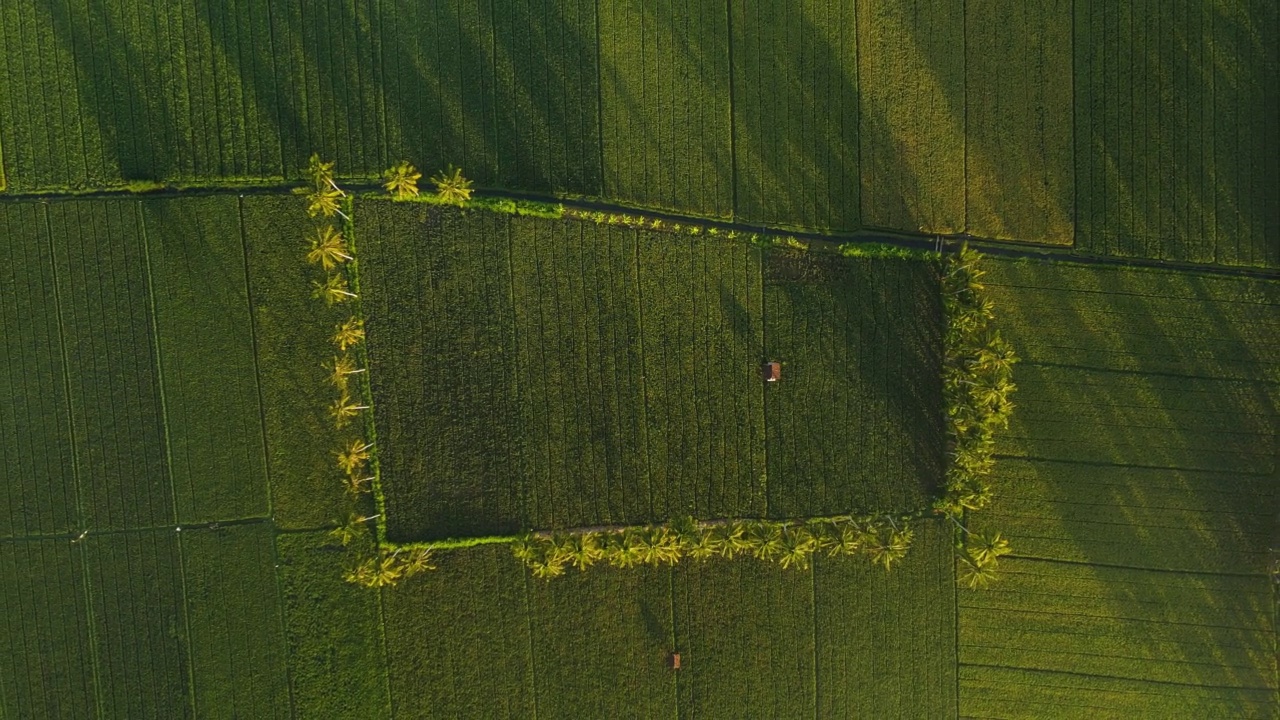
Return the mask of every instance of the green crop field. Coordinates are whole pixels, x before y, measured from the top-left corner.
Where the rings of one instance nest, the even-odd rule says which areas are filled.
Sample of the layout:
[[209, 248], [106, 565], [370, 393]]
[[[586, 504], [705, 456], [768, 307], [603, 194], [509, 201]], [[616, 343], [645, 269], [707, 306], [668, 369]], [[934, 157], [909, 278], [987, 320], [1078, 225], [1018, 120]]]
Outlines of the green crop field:
[[[0, 428], [0, 719], [395, 718], [1280, 718], [1280, 8], [1269, 0], [692, 0], [472, 0], [408, 3], [385, 0], [2, 0], [0, 8]], [[398, 161], [413, 163], [421, 198], [394, 203], [380, 184]], [[470, 198], [435, 193], [451, 165], [474, 184]], [[765, 361], [782, 363], [778, 383], [761, 377]]]
[[1018, 551], [1005, 578], [991, 591], [960, 596], [961, 714], [978, 717], [1049, 713], [1075, 717], [1104, 713], [1264, 717], [1275, 708], [1276, 667], [1274, 613], [1267, 550], [1276, 536], [1277, 479], [1276, 438], [1280, 380], [1276, 358], [1279, 296], [1275, 284], [1152, 271], [999, 263], [988, 277], [992, 298], [1001, 305], [1007, 334], [1023, 354], [1017, 412], [996, 471], [1001, 496], [976, 525], [1005, 532]]
[[[378, 435], [389, 446], [380, 456], [391, 537], [413, 539], [508, 533], [523, 527], [556, 528], [663, 521], [673, 517], [800, 517], [856, 511], [913, 509], [927, 504], [941, 467], [940, 384], [916, 379], [940, 376], [940, 326], [936, 272], [925, 262], [828, 259], [825, 277], [782, 261], [766, 285], [760, 250], [742, 242], [568, 222], [436, 209], [431, 206], [363, 202], [356, 209]], [[789, 381], [766, 389], [758, 369], [765, 358], [782, 361]], [[838, 317], [841, 329], [832, 337], [820, 317]]]

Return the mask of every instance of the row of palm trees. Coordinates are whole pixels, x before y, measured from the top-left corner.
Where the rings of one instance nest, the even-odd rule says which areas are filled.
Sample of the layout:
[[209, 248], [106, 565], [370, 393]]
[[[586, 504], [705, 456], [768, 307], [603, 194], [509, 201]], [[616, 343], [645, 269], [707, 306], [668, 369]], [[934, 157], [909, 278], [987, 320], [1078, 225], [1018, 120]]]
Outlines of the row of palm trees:
[[740, 555], [777, 563], [784, 569], [809, 569], [814, 553], [825, 553], [829, 556], [862, 556], [887, 571], [906, 555], [915, 536], [908, 517], [862, 517], [843, 516], [799, 521], [737, 520], [698, 522], [691, 517], [667, 524], [613, 529], [524, 534], [513, 543], [513, 554], [530, 568], [536, 577], [548, 579], [563, 575], [570, 566], [582, 571], [598, 563], [624, 568], [645, 565], [673, 565], [685, 558], [700, 561], [717, 557], [729, 559]]
[[994, 466], [995, 432], [1006, 429], [1014, 406], [1010, 397], [1016, 389], [1011, 370], [1018, 359], [1013, 349], [994, 326], [994, 308], [982, 282], [981, 254], [965, 244], [945, 261], [941, 278], [945, 318], [943, 383], [948, 461], [943, 496], [934, 504], [934, 511], [949, 518], [962, 532], [958, 534], [957, 551], [961, 581], [971, 588], [984, 587], [996, 577], [998, 558], [1012, 551], [999, 533], [991, 536], [970, 533], [963, 521], [967, 512], [986, 508], [993, 494], [988, 478]]

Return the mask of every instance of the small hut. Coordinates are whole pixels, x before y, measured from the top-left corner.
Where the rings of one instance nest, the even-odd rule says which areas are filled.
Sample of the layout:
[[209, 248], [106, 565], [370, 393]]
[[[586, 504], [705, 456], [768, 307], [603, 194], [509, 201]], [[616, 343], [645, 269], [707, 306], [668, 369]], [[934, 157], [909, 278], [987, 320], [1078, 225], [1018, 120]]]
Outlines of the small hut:
[[670, 656], [669, 661], [671, 669], [676, 670], [681, 670], [681, 654], [678, 652], [673, 652]]
[[767, 362], [762, 367], [762, 373], [763, 379], [767, 382], [775, 382], [781, 379], [781, 366], [780, 362]]

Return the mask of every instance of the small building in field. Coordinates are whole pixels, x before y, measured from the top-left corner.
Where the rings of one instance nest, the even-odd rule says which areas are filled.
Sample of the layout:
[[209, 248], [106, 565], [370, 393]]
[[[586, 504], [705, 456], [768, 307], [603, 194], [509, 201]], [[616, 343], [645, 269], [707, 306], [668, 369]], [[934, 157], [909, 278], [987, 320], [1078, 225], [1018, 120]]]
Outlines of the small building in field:
[[767, 382], [775, 382], [781, 379], [781, 364], [778, 362], [767, 362], [762, 367], [762, 371], [763, 379]]

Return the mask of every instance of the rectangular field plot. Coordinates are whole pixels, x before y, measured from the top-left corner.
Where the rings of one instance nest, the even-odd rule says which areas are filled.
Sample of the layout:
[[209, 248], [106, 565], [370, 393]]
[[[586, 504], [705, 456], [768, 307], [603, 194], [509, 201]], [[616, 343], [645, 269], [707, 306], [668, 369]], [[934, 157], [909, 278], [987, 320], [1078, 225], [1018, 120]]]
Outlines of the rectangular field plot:
[[[275, 539], [279, 562], [278, 576], [284, 613], [290, 693], [296, 718], [326, 718], [391, 717], [387, 686], [387, 660], [384, 648], [382, 617], [377, 593], [343, 581], [342, 575], [351, 554], [325, 532], [280, 533]], [[423, 642], [422, 635], [399, 635], [415, 649], [436, 648], [435, 642]]]
[[1002, 331], [1025, 360], [1015, 368], [1017, 411], [996, 448], [1003, 454], [993, 474], [995, 502], [972, 520], [971, 529], [1003, 532], [1018, 553], [1000, 566], [1006, 575], [988, 592], [961, 594], [961, 714], [978, 716], [1050, 712], [1069, 717], [1131, 712], [1204, 716], [1264, 716], [1275, 691], [1274, 600], [1266, 573], [1275, 532], [1277, 408], [1280, 402], [1276, 355], [1277, 291], [1265, 282], [1153, 271], [992, 262], [987, 281]]
[[487, 212], [461, 217], [455, 212], [440, 213], [426, 206], [368, 202], [358, 206], [361, 277], [378, 435], [380, 471], [388, 510], [387, 533], [398, 539], [512, 532], [524, 523], [523, 489], [517, 469], [521, 451], [515, 381], [516, 354], [506, 218]]
[[188, 634], [178, 533], [170, 529], [88, 537], [84, 541], [87, 551], [91, 619], [101, 708], [106, 717], [151, 718], [191, 718], [193, 713]]
[[671, 568], [638, 567], [623, 570], [595, 566], [586, 572], [572, 571], [550, 583], [530, 579], [528, 601], [538, 716], [543, 717], [659, 718], [677, 716], [677, 676], [667, 665], [674, 643]]
[[[526, 571], [506, 545], [486, 545], [452, 552], [439, 558], [439, 569], [382, 591], [386, 616], [388, 665], [391, 675], [392, 706], [396, 717], [450, 716], [518, 719], [532, 716], [543, 708], [534, 709], [534, 663], [530, 655], [530, 629]], [[551, 667], [561, 664], [562, 658], [549, 657], [544, 661]], [[583, 677], [606, 671], [593, 668], [578, 674]], [[586, 710], [566, 712], [570, 716]]]
[[334, 355], [335, 347], [330, 340], [334, 325], [351, 317], [346, 306], [326, 307], [311, 296], [311, 282], [323, 278], [323, 271], [306, 263], [307, 237], [316, 224], [306, 217], [304, 201], [296, 196], [274, 197], [252, 196], [242, 199], [244, 245], [248, 263], [249, 297], [252, 305], [254, 337], [256, 341], [273, 515], [282, 528], [317, 528], [347, 514], [351, 505], [332, 455], [344, 439], [325, 412], [326, 405], [335, 399], [321, 364]]
[[86, 526], [93, 529], [153, 527], [174, 523], [173, 493], [166, 463], [164, 419], [154, 341], [152, 289], [137, 202], [127, 200], [74, 200], [49, 204], [48, 215], [57, 274], [81, 498]]
[[814, 717], [816, 680], [814, 574], [786, 569], [748, 557], [740, 557], [732, 560], [688, 561], [673, 569], [675, 648], [682, 654], [682, 670], [677, 674], [682, 716], [703, 717]]
[[605, 196], [640, 205], [685, 210], [704, 216], [727, 217], [733, 213], [733, 138], [730, 81], [730, 43], [726, 5], [715, 0], [684, 2], [677, 0], [601, 0], [598, 4], [600, 85], [597, 100], [601, 108], [601, 148]]
[[1149, 1], [1129, 4], [1090, 0], [1075, 3], [1075, 153], [1079, 248], [1098, 254], [1280, 268], [1280, 192], [1280, 130], [1276, 121], [1280, 92], [1277, 88], [1278, 56], [1274, 29], [1280, 12], [1275, 3], [1259, 0], [1239, 3], [1227, 9], [1215, 3]]
[[0, 576], [6, 579], [0, 595], [0, 666], [0, 718], [93, 718], [97, 716], [95, 675], [85, 586], [83, 546], [72, 545], [67, 539], [30, 541], [0, 541]]
[[867, 226], [933, 233], [960, 232], [965, 226], [965, 76], [964, 5], [956, 3], [938, 3], [927, 0], [864, 0], [857, 4], [859, 123], [862, 223]]
[[185, 198], [142, 202], [142, 216], [152, 283], [171, 467], [179, 522], [204, 522], [266, 515], [268, 506], [265, 459], [252, 323], [248, 304], [239, 209], [236, 197]]
[[190, 629], [189, 646], [194, 703], [198, 716], [285, 718], [291, 717], [280, 599], [276, 581], [272, 525], [264, 522], [213, 529], [185, 530], [181, 532], [186, 613]]
[[888, 573], [860, 558], [816, 558], [813, 573], [814, 587], [818, 717], [949, 717], [956, 709], [956, 624], [952, 527], [938, 519], [915, 524], [915, 540], [907, 556]]
[[857, 229], [860, 210], [858, 87], [856, 4], [824, 1], [767, 0], [763, 2], [731, 3], [735, 205], [735, 216], [750, 221], [842, 230]]
[[1071, 245], [1074, 238], [1074, 176], [1072, 96], [1072, 3], [1064, 0], [983, 0], [965, 3], [966, 175], [967, 231], [980, 237]]
[[[940, 308], [935, 267], [926, 263], [770, 256], [768, 288], [759, 248], [723, 239], [372, 201], [360, 205], [361, 266], [383, 484], [390, 533], [399, 540], [513, 532], [519, 527], [554, 528], [658, 522], [675, 517], [785, 517], [922, 507], [941, 474]], [[760, 373], [765, 358], [783, 361], [785, 380], [767, 388]]]
[[0, 495], [0, 537], [21, 536], [67, 532], [80, 525], [77, 490], [59, 311], [58, 284], [42, 205], [9, 203], [0, 207], [0, 233], [10, 256], [0, 269], [0, 287], [6, 288], [0, 300], [0, 324], [5, 330], [0, 349], [6, 372], [0, 374], [0, 450], [0, 459], [11, 475]]
[[768, 359], [782, 362], [782, 380], [766, 387], [769, 513], [778, 518], [919, 507], [927, 504], [942, 473], [941, 313], [935, 267], [921, 262], [856, 260], [774, 255], [768, 260], [765, 291], [766, 346]]

